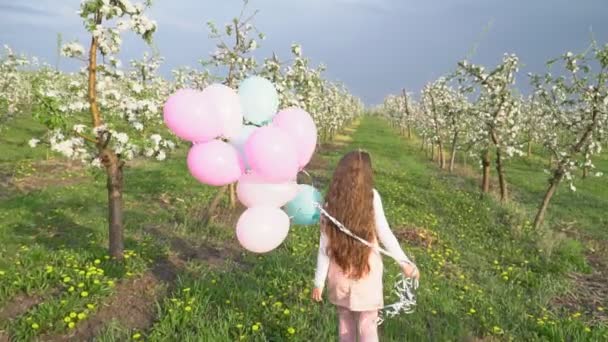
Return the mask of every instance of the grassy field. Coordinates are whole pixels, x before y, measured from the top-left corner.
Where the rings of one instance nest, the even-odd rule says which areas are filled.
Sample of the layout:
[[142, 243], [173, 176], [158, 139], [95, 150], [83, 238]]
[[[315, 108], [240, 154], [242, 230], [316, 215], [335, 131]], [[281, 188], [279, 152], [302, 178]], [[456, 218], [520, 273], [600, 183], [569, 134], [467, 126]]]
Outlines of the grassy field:
[[[135, 340], [160, 341], [334, 341], [337, 330], [334, 308], [328, 303], [314, 304], [310, 299], [318, 236], [318, 227], [292, 227], [286, 242], [274, 252], [259, 256], [243, 252], [234, 241], [234, 212], [225, 210], [216, 224], [202, 227], [197, 217], [215, 191], [194, 181], [185, 168], [185, 151], [181, 150], [165, 162], [136, 163], [126, 171], [126, 227], [128, 258], [123, 265], [106, 258], [105, 183], [103, 175], [59, 162], [43, 150], [30, 150], [27, 146], [28, 132], [26, 119], [0, 136], [0, 174], [3, 178], [0, 199], [0, 326], [0, 341], [10, 335], [16, 342], [36, 339], [57, 340], [70, 336], [78, 340], [116, 341]], [[608, 308], [605, 284], [598, 289], [591, 286], [606, 259], [602, 253], [608, 233], [605, 210], [608, 206], [608, 181], [599, 177], [577, 182], [578, 192], [572, 194], [563, 187], [550, 210], [548, 228], [533, 232], [529, 221], [543, 190], [545, 174], [534, 163], [543, 163], [542, 158], [511, 160], [507, 173], [516, 201], [504, 208], [489, 197], [480, 201], [474, 177], [453, 176], [437, 169], [419, 149], [419, 144], [399, 137], [386, 123], [374, 118], [365, 118], [343, 143], [322, 150], [310, 171], [322, 189], [340, 155], [352, 148], [363, 148], [371, 152], [376, 176], [376, 187], [382, 195], [388, 219], [405, 249], [416, 261], [423, 273], [416, 312], [388, 320], [380, 327], [382, 341], [447, 341], [482, 340], [595, 341], [608, 339], [608, 329], [604, 307]], [[398, 272], [392, 261], [385, 260], [386, 303], [391, 303], [390, 288]], [[597, 166], [608, 175], [608, 163], [604, 158]]]

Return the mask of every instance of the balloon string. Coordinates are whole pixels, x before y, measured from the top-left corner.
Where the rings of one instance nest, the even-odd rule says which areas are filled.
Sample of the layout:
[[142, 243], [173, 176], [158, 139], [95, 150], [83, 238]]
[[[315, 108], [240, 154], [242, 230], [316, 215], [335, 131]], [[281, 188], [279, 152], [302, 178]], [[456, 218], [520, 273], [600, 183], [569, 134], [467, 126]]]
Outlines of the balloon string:
[[308, 176], [309, 179], [312, 187], [316, 186], [314, 184], [314, 180], [312, 176], [304, 169], [300, 170], [300, 172], [301, 172], [307, 176]]

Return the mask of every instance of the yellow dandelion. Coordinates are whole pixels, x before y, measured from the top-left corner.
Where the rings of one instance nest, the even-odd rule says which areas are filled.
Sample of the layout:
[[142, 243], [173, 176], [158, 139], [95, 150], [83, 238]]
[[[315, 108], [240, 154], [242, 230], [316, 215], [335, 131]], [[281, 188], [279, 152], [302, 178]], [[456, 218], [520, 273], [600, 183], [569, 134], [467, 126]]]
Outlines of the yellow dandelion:
[[287, 332], [291, 335], [295, 334], [296, 332], [295, 328], [291, 327], [290, 326], [287, 330]]
[[78, 283], [77, 287], [80, 288], [84, 287], [85, 285], [85, 284], [81, 282], [79, 283]]
[[185, 311], [190, 312], [192, 310], [191, 306], [185, 306], [184, 309]]
[[141, 338], [141, 334], [140, 333], [136, 333], [132, 335], [132, 338], [135, 340], [137, 340]]
[[35, 330], [39, 329], [39, 325], [36, 323], [32, 323], [31, 326], [31, 328]]
[[585, 327], [584, 330], [586, 332], [591, 332], [591, 328], [589, 327]]
[[101, 260], [99, 259], [95, 259], [94, 261], [94, 265], [95, 263], [96, 265], [101, 263]]
[[285, 309], [283, 312], [284, 315], [289, 315], [290, 314], [290, 310], [289, 309]]
[[88, 297], [89, 293], [87, 291], [83, 291], [80, 293], [81, 297]]
[[64, 322], [68, 323], [71, 322], [71, 318], [68, 316], [67, 316], [63, 318]]
[[76, 312], [71, 312], [69, 315], [70, 318], [76, 318], [77, 316]]
[[469, 311], [469, 313], [473, 314], [477, 312], [476, 311], [474, 308], [471, 308]]
[[498, 326], [494, 326], [492, 330], [494, 332], [492, 333], [498, 334], [502, 334], [503, 332], [502, 328], [501, 328]]
[[68, 328], [71, 329], [73, 329], [75, 327], [75, 323], [73, 322], [69, 322], [68, 324]]
[[88, 309], [92, 309], [91, 310], [95, 308], [95, 305], [94, 304], [90, 304], [90, 303], [86, 305]]
[[86, 314], [84, 313], [79, 313], [77, 316], [78, 319], [81, 320], [85, 319], [86, 318]]

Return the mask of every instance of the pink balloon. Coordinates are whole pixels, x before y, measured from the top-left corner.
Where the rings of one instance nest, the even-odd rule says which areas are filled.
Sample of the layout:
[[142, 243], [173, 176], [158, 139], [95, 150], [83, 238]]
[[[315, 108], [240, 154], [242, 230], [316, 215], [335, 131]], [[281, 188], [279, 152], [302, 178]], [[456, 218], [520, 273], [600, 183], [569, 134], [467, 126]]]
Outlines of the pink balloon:
[[249, 174], [245, 174], [240, 178], [236, 188], [237, 197], [242, 204], [249, 208], [258, 206], [281, 207], [293, 199], [297, 194], [299, 189], [295, 180], [281, 183], [268, 183], [261, 177], [253, 172]]
[[205, 105], [205, 100], [201, 92], [191, 89], [181, 89], [169, 97], [164, 106], [163, 111], [164, 122], [170, 130], [180, 138], [193, 142], [207, 142], [221, 135], [222, 131], [222, 124], [219, 116], [213, 114], [208, 111]]
[[300, 108], [292, 107], [283, 110], [278, 113], [273, 120], [273, 124], [286, 132], [293, 140], [296, 147], [298, 158], [298, 163], [300, 168], [304, 167], [311, 159], [316, 147], [317, 139], [317, 128], [310, 114]]
[[241, 130], [243, 122], [243, 111], [241, 105], [240, 99], [236, 91], [229, 87], [222, 84], [211, 84], [202, 91], [202, 96], [206, 109], [210, 115], [217, 116], [221, 123], [221, 135], [227, 139], [231, 139], [237, 136]]
[[247, 160], [252, 170], [267, 181], [274, 183], [289, 181], [296, 177], [298, 170], [298, 162], [296, 149], [292, 140], [284, 131], [272, 125], [268, 125], [260, 128], [254, 131], [248, 140], [245, 147], [245, 152]]
[[187, 158], [187, 164], [191, 174], [199, 181], [205, 184], [216, 186], [220, 186], [230, 184], [238, 180], [244, 171], [244, 167], [243, 162], [235, 148], [229, 144], [219, 140], [214, 140], [209, 142], [200, 144], [195, 144], [189, 151]]
[[247, 209], [240, 217], [237, 223], [236, 232], [237, 238], [242, 247], [254, 253], [266, 253], [278, 247], [286, 239], [289, 229], [289, 218], [285, 212], [278, 208], [268, 207], [263, 206], [261, 207], [255, 207]]

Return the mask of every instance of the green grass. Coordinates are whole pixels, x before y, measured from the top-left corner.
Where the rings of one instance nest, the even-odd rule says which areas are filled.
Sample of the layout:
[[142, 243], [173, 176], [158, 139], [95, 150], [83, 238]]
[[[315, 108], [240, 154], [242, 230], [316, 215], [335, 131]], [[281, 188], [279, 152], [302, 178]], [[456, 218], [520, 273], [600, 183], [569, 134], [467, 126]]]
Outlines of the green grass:
[[[551, 305], [551, 300], [565, 294], [572, 286], [565, 278], [570, 271], [588, 272], [583, 245], [574, 239], [554, 239], [547, 232], [533, 232], [528, 217], [543, 187], [543, 174], [523, 160], [512, 161], [507, 171], [516, 192], [517, 204], [505, 208], [488, 198], [480, 200], [475, 183], [442, 173], [420, 153], [419, 147], [400, 138], [383, 122], [373, 118], [364, 118], [348, 147], [323, 154], [332, 168], [344, 152], [359, 147], [369, 151], [373, 158], [377, 188], [382, 195], [388, 219], [396, 233], [408, 226], [428, 230], [437, 241], [428, 248], [402, 243], [407, 254], [414, 257], [423, 274], [416, 312], [387, 320], [380, 328], [382, 341], [458, 341], [471, 337], [494, 337], [500, 340], [532, 341], [555, 340], [595, 341], [608, 338], [607, 326], [588, 323], [593, 307], [582, 313], [561, 310]], [[10, 327], [9, 332], [20, 341], [45, 332], [64, 332], [70, 330], [64, 320], [71, 312], [91, 314], [114, 291], [106, 282], [135, 277], [169, 249], [165, 243], [147, 234], [146, 226], [158, 226], [194, 244], [209, 243], [215, 244], [234, 239], [234, 227], [204, 227], [199, 225], [195, 214], [210, 200], [214, 190], [200, 185], [187, 174], [184, 151], [180, 151], [164, 163], [149, 162], [126, 170], [126, 225], [127, 245], [134, 253], [124, 266], [105, 259], [106, 230], [105, 221], [106, 210], [104, 181], [101, 175], [92, 175], [85, 181], [67, 186], [49, 186], [24, 195], [16, 193], [0, 200], [0, 271], [0, 306], [19, 293], [44, 293], [55, 287], [61, 292], [17, 319]], [[318, 227], [293, 227], [284, 244], [267, 255], [244, 254], [243, 260], [217, 269], [197, 260], [188, 262], [171, 293], [158, 304], [157, 321], [148, 331], [134, 331], [118, 322], [110, 322], [96, 339], [100, 341], [124, 341], [137, 336], [148, 341], [178, 340], [183, 341], [327, 341], [337, 339], [336, 310], [327, 302], [316, 304], [309, 300], [318, 242]], [[549, 225], [576, 220], [578, 229], [598, 238], [607, 232], [595, 226], [606, 222], [601, 208], [606, 206], [606, 182], [599, 177], [577, 183], [580, 191], [573, 194], [560, 190], [550, 211]], [[386, 303], [393, 302], [389, 289], [398, 273], [393, 262], [385, 258]], [[92, 266], [105, 270], [102, 275], [83, 276], [80, 271]], [[91, 295], [85, 298], [69, 288], [82, 282]], [[332, 173], [330, 169], [313, 173], [320, 178], [327, 178]], [[607, 166], [604, 160], [597, 164], [601, 170]], [[16, 153], [6, 161], [19, 161]]]

